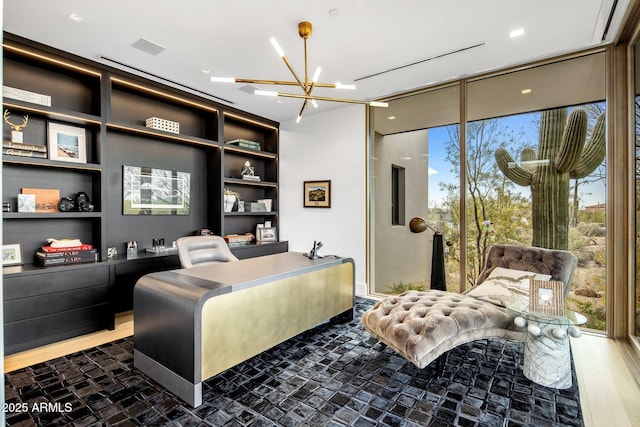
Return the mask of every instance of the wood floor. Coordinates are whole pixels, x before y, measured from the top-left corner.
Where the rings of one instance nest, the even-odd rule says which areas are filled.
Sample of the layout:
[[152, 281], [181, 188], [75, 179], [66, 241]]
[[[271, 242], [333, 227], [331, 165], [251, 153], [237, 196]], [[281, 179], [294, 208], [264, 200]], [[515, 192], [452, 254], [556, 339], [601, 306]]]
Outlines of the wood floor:
[[[625, 362], [618, 346], [615, 341], [596, 335], [585, 334], [577, 340], [572, 338], [571, 342], [579, 385], [585, 427], [601, 427], [605, 426], [628, 427], [640, 426], [640, 387]], [[78, 351], [90, 348], [100, 344], [133, 335], [133, 317], [130, 312], [119, 315], [116, 319], [116, 329], [112, 331], [103, 331], [49, 345], [8, 356], [4, 360], [5, 373]]]

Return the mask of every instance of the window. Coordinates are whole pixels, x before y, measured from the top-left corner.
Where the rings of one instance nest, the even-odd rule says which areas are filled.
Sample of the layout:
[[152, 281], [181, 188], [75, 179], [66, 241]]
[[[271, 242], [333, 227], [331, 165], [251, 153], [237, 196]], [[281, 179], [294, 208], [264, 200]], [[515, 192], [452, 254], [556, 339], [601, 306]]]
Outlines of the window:
[[[396, 217], [389, 219], [389, 187], [377, 178], [378, 170], [388, 173], [390, 162], [405, 168], [405, 212], [407, 220], [416, 216], [425, 217], [430, 226], [442, 232], [453, 244], [446, 255], [447, 291], [462, 291], [474, 285], [492, 243], [518, 244], [570, 250], [579, 257], [579, 266], [573, 278], [568, 307], [587, 316], [589, 329], [605, 330], [606, 272], [606, 134], [604, 130], [606, 51], [600, 50], [562, 59], [461, 81], [457, 84], [413, 94], [404, 94], [389, 102], [389, 109], [372, 110], [371, 176], [370, 255], [373, 267], [369, 277], [373, 293], [393, 293], [411, 289], [429, 288], [432, 240], [428, 232], [413, 235], [403, 227], [391, 227]], [[581, 153], [588, 153], [570, 164], [581, 169], [554, 175], [553, 185], [541, 193], [536, 190], [541, 183], [518, 182], [512, 171], [544, 177], [563, 153], [547, 151], [540, 129], [552, 124], [561, 136], [567, 119], [575, 110], [584, 122], [586, 131]], [[598, 155], [588, 147], [594, 134]], [[465, 123], [459, 124], [461, 113], [465, 114]], [[393, 205], [391, 215], [399, 215]], [[541, 227], [541, 218], [548, 223]]]
[[396, 165], [392, 165], [391, 176], [391, 206], [392, 212], [391, 219], [392, 225], [405, 225], [405, 191], [404, 168]]
[[[451, 207], [441, 202], [448, 187], [455, 184], [452, 180], [451, 165], [447, 162], [444, 141], [450, 129], [456, 128], [459, 115], [459, 86], [449, 86], [391, 101], [388, 109], [372, 109], [372, 124], [375, 128], [370, 147], [370, 224], [369, 253], [373, 260], [369, 278], [372, 285], [371, 292], [381, 294], [398, 293], [408, 289], [428, 289], [430, 285], [430, 269], [432, 253], [432, 232], [412, 233], [407, 225], [410, 219], [416, 217], [424, 218], [430, 226], [443, 231], [447, 238], [456, 231], [450, 227], [452, 223]], [[448, 263], [452, 272], [460, 271], [453, 255]], [[447, 284], [459, 289], [456, 278], [449, 277]], [[444, 181], [446, 189], [439, 187]]]

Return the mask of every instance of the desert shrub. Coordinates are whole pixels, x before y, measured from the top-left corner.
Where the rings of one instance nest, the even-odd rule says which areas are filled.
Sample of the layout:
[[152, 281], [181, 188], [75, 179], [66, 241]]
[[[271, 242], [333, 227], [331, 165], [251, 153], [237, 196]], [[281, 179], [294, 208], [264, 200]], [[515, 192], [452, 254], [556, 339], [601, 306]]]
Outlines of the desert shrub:
[[606, 228], [602, 227], [599, 223], [579, 223], [576, 227], [577, 230], [581, 235], [589, 237], [604, 237], [606, 233]]
[[603, 305], [597, 305], [589, 301], [580, 301], [576, 299], [569, 298], [568, 301], [572, 303], [578, 308], [576, 310], [587, 317], [587, 323], [582, 327], [598, 330], [605, 330], [606, 326], [605, 311]]
[[391, 288], [386, 293], [393, 295], [397, 295], [410, 290], [424, 291], [430, 289], [425, 282], [418, 282], [410, 283], [406, 284], [402, 282], [391, 284]]
[[569, 250], [575, 253], [580, 257], [577, 252], [581, 252], [591, 243], [592, 239], [585, 235], [581, 233], [578, 227], [574, 227], [569, 229]]
[[593, 256], [594, 260], [598, 263], [599, 266], [604, 267], [606, 266], [606, 253], [605, 249], [599, 249], [593, 252]]

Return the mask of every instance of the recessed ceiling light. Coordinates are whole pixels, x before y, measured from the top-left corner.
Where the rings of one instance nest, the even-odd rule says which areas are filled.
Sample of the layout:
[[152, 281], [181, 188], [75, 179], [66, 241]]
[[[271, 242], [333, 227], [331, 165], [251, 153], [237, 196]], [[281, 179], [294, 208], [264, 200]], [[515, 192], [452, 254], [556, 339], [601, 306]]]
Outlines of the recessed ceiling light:
[[69, 15], [69, 19], [70, 19], [76, 22], [80, 22], [85, 18], [77, 14], [73, 13]]
[[390, 120], [394, 120], [397, 118], [394, 116], [389, 116], [388, 119]]
[[510, 37], [513, 38], [518, 37], [524, 35], [524, 30], [523, 28], [519, 28], [519, 29], [514, 30], [510, 32]]
[[202, 73], [207, 74], [211, 73], [210, 72], [210, 69], [204, 68], [206, 69], [202, 69]]
[[340, 10], [336, 8], [329, 10], [329, 15], [332, 17], [336, 17], [340, 16]]
[[529, 94], [533, 91], [530, 89], [524, 89], [520, 92], [523, 94]]

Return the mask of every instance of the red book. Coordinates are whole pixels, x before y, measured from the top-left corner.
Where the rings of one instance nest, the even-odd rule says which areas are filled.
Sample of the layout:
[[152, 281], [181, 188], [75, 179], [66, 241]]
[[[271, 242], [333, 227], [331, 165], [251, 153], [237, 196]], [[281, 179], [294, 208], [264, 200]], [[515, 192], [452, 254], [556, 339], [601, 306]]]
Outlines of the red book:
[[84, 250], [89, 250], [93, 249], [93, 245], [84, 243], [79, 246], [60, 247], [54, 248], [50, 246], [46, 245], [41, 247], [43, 251], [48, 253], [63, 252], [75, 251]]

